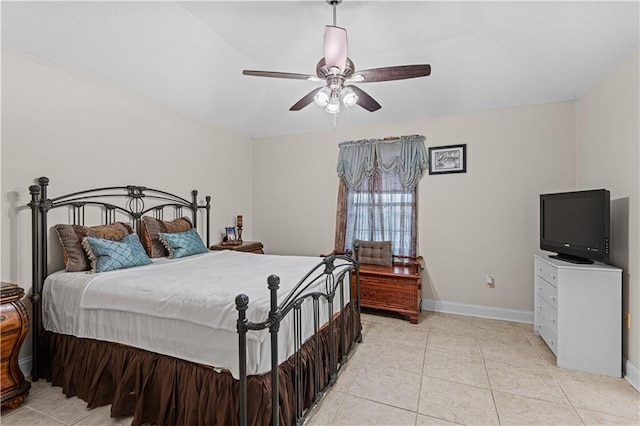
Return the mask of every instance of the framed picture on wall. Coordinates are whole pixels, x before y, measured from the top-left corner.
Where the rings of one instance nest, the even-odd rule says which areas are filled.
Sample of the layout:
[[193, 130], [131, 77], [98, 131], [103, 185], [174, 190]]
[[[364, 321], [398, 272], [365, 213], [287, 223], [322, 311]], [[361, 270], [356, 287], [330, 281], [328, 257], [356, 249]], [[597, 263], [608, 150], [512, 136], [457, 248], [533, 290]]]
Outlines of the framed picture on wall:
[[466, 144], [462, 144], [458, 145], [453, 145], [428, 148], [429, 162], [429, 175], [438, 174], [461, 173], [466, 173]]

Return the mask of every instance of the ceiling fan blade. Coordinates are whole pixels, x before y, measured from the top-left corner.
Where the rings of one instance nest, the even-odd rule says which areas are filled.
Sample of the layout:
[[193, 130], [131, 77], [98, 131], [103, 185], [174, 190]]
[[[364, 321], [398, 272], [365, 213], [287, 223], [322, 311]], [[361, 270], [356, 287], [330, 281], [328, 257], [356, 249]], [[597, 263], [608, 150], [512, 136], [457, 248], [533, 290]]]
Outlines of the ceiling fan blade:
[[290, 111], [296, 111], [300, 110], [310, 104], [314, 101], [314, 98], [317, 92], [323, 88], [324, 87], [320, 87], [313, 90], [306, 95], [290, 108]]
[[326, 65], [328, 69], [335, 67], [339, 69], [340, 73], [344, 72], [347, 59], [347, 34], [344, 28], [333, 26], [325, 26], [324, 41], [324, 56]]
[[281, 72], [264, 71], [248, 70], [243, 70], [243, 75], [263, 77], [294, 79], [306, 80], [319, 81], [318, 77], [313, 75], [293, 73]]
[[355, 86], [348, 85], [344, 87], [348, 87], [355, 92], [358, 97], [357, 105], [358, 105], [367, 110], [371, 112], [378, 111], [382, 106], [369, 95], [361, 89]]
[[374, 82], [398, 80], [429, 76], [431, 72], [431, 67], [427, 64], [423, 64], [419, 65], [409, 65], [388, 67], [372, 69], [355, 72], [349, 80], [363, 83], [368, 82]]

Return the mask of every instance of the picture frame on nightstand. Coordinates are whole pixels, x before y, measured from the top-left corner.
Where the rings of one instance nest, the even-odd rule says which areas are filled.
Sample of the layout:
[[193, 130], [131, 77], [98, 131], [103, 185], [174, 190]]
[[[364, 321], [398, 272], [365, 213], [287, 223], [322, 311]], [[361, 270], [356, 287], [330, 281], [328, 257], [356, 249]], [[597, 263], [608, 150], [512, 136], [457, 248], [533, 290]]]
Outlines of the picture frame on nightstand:
[[238, 244], [240, 243], [237, 238], [236, 229], [235, 227], [225, 227], [225, 235], [223, 239], [223, 244], [228, 245]]

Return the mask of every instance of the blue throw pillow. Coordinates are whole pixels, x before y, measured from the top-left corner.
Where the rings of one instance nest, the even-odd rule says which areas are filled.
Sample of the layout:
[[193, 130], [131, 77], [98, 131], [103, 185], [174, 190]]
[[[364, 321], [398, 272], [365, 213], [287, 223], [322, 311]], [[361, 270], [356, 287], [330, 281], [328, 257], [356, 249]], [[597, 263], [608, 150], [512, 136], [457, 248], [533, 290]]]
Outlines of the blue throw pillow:
[[82, 244], [91, 262], [91, 272], [103, 272], [137, 266], [147, 265], [152, 263], [147, 255], [145, 250], [136, 234], [130, 234], [119, 241], [115, 241], [93, 237], [86, 237], [82, 240]]
[[163, 243], [169, 252], [169, 258], [180, 258], [198, 254], [205, 253], [208, 251], [194, 227], [186, 232], [176, 233], [159, 233], [159, 240]]

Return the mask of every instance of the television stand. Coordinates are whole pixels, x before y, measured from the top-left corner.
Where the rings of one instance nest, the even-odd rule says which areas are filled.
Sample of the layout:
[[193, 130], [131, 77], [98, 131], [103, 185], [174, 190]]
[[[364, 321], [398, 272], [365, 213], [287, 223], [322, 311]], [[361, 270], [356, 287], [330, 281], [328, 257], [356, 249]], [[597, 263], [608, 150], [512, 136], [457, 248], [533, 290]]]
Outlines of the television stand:
[[594, 264], [594, 261], [592, 260], [576, 256], [565, 254], [557, 253], [559, 254], [553, 255], [549, 255], [550, 258], [556, 259], [567, 262], [577, 264]]
[[535, 334], [539, 334], [556, 357], [556, 362], [558, 367], [617, 377], [621, 377], [622, 343], [622, 269], [596, 262], [592, 265], [574, 265], [537, 255], [534, 259], [535, 307], [534, 314]]

